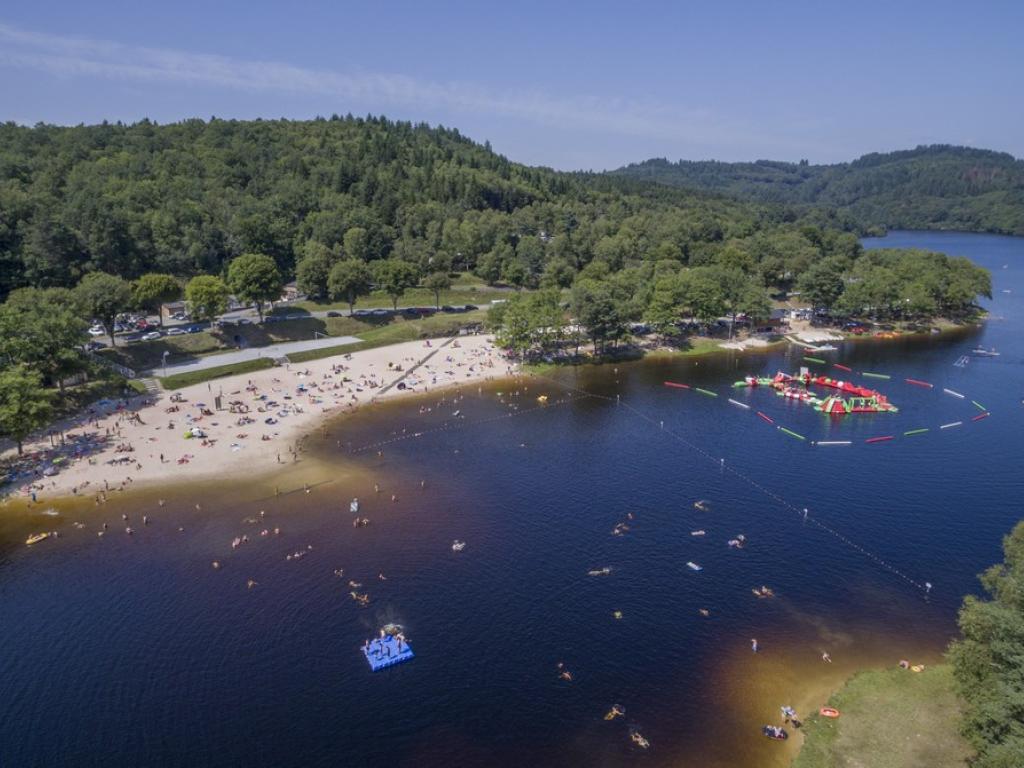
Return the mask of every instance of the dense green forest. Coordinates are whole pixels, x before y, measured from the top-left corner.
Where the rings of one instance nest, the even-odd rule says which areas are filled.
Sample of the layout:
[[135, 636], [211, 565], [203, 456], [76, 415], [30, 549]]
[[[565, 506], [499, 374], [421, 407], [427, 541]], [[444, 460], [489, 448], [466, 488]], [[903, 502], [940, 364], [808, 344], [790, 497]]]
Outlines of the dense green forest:
[[869, 229], [935, 229], [991, 232], [1024, 235], [1024, 162], [1004, 153], [946, 145], [937, 145], [890, 153], [866, 155], [850, 163], [820, 165], [766, 161], [731, 163], [712, 161], [681, 161], [673, 163], [661, 158], [630, 165], [613, 172], [617, 176], [653, 181], [674, 187], [719, 192], [747, 200], [803, 206], [827, 206], [845, 226]]
[[1024, 754], [1024, 522], [1020, 522], [1003, 541], [1004, 562], [989, 568], [980, 578], [988, 599], [969, 596], [965, 600], [958, 619], [963, 638], [953, 643], [949, 652], [959, 692], [966, 702], [966, 712], [962, 728], [964, 736], [977, 751], [977, 757], [971, 764], [977, 768], [1015, 768], [1021, 765]]
[[616, 262], [659, 255], [681, 258], [715, 249], [725, 241], [786, 223], [787, 213], [690, 193], [655, 189], [601, 177], [569, 174], [515, 164], [452, 130], [377, 119], [347, 117], [298, 122], [198, 120], [160, 126], [149, 122], [72, 127], [0, 125], [0, 296], [19, 286], [72, 286], [88, 271], [102, 271], [130, 278], [156, 271], [186, 278], [200, 273], [221, 274], [230, 259], [244, 253], [267, 253], [289, 277], [303, 256], [323, 246], [332, 257], [353, 257], [368, 261], [394, 256], [421, 266], [475, 269], [493, 280], [534, 281], [551, 262], [575, 271], [596, 257]]

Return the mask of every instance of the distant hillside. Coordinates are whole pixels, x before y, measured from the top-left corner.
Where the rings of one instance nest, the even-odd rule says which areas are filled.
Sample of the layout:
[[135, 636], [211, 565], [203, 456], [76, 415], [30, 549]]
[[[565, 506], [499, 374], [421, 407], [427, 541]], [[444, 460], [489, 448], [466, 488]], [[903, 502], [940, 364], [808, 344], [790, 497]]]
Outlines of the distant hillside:
[[713, 161], [680, 161], [673, 164], [665, 159], [653, 159], [610, 172], [615, 175], [647, 180], [675, 187], [716, 191], [743, 199], [797, 205], [825, 206], [867, 228], [939, 229], [995, 232], [1024, 235], [1024, 161], [1005, 153], [946, 145], [933, 145], [900, 152], [866, 155], [852, 162], [833, 165], [763, 161], [748, 163], [728, 163]]

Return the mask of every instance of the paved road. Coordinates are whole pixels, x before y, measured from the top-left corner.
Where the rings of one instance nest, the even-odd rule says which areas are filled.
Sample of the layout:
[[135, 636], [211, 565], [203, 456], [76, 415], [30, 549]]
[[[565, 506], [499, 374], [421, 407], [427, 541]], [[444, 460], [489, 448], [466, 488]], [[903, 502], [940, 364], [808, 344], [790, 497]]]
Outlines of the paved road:
[[[282, 343], [266, 346], [256, 347], [213, 355], [191, 361], [166, 365], [166, 375], [185, 373], [262, 358], [276, 359], [292, 353], [357, 343], [361, 339], [351, 336], [333, 337]], [[165, 376], [164, 368], [160, 367], [146, 371], [144, 375], [155, 376]]]

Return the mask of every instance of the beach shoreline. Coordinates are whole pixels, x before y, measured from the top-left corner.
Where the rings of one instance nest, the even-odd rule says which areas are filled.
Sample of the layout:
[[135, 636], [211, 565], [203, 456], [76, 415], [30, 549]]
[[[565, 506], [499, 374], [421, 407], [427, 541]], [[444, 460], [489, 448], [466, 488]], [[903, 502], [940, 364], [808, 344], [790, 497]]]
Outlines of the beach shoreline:
[[[302, 438], [332, 418], [396, 397], [427, 394], [516, 375], [520, 366], [506, 358], [489, 335], [474, 335], [400, 343], [309, 362], [276, 367], [199, 383], [178, 390], [98, 402], [84, 412], [26, 441], [21, 469], [5, 487], [6, 496], [38, 505], [66, 498], [99, 497], [113, 491], [272, 472], [298, 462]], [[16, 450], [11, 446], [2, 453], [5, 459], [14, 458]]]

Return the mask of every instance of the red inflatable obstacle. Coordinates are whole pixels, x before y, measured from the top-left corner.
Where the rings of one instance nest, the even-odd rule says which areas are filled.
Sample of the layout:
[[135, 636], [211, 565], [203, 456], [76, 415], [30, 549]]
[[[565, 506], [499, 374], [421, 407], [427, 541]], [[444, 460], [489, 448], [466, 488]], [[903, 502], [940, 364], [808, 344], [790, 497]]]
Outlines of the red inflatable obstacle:
[[686, 389], [690, 389], [690, 386], [685, 384], [668, 381], [663, 382], [664, 386], [676, 388]]

